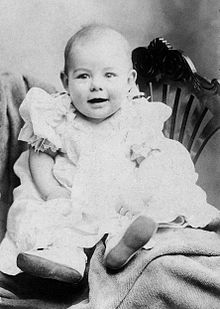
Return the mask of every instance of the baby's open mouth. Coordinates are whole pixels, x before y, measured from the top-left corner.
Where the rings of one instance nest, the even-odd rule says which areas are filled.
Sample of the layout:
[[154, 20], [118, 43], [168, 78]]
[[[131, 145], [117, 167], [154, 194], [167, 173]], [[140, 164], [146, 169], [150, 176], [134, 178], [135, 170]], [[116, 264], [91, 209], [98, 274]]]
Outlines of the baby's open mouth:
[[88, 101], [88, 102], [93, 104], [96, 103], [102, 103], [108, 101], [108, 99], [104, 98], [94, 98], [89, 100]]

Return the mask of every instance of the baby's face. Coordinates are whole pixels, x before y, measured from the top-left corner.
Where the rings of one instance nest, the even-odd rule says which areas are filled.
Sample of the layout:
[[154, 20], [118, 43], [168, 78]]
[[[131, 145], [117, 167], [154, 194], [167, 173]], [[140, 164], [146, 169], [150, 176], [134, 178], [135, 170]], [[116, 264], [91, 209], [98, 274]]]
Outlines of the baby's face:
[[69, 64], [68, 75], [62, 79], [64, 86], [70, 95], [74, 105], [79, 112], [87, 117], [92, 121], [101, 121], [118, 111], [122, 103], [126, 99], [128, 92], [135, 80], [136, 76], [136, 72], [130, 68], [130, 64], [126, 53], [121, 44], [115, 44], [110, 42], [109, 38], [93, 42], [89, 41], [76, 47], [71, 51]]

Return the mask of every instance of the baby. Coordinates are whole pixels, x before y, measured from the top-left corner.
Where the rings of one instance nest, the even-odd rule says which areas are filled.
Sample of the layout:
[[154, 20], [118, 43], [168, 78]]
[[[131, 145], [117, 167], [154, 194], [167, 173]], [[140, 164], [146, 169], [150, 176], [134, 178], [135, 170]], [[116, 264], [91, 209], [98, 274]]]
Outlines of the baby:
[[[65, 67], [60, 77], [66, 92], [51, 96], [41, 89], [33, 88], [29, 91], [20, 108], [20, 113], [25, 122], [18, 138], [29, 143], [31, 148], [23, 153], [15, 165], [15, 171], [22, 183], [14, 192], [14, 201], [8, 215], [7, 232], [0, 248], [0, 270], [13, 275], [21, 270], [33, 275], [77, 284], [83, 277], [87, 260], [84, 248], [93, 248], [107, 233], [105, 257], [104, 261], [107, 268], [120, 269], [142, 248], [149, 249], [156, 244], [158, 233], [162, 230], [187, 227], [205, 227], [216, 215], [218, 210], [207, 204], [205, 194], [196, 184], [197, 176], [188, 153], [180, 143], [165, 138], [162, 133], [163, 124], [171, 114], [170, 108], [161, 103], [151, 103], [141, 96], [135, 85], [136, 73], [132, 66], [131, 57], [131, 50], [127, 41], [120, 33], [106, 26], [100, 25], [90, 25], [82, 29], [69, 39], [65, 49]], [[138, 99], [132, 99], [135, 93]]]

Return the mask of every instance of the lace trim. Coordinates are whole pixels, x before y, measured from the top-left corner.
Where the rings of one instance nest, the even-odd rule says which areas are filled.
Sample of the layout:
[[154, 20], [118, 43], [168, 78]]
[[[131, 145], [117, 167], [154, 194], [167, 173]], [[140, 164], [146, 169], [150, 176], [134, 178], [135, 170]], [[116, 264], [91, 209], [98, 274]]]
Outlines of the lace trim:
[[28, 144], [29, 144], [33, 147], [35, 152], [40, 152], [38, 151], [44, 152], [49, 149], [54, 152], [56, 152], [60, 149], [58, 148], [53, 144], [45, 138], [40, 138], [36, 137], [37, 139], [33, 141], [28, 142]]

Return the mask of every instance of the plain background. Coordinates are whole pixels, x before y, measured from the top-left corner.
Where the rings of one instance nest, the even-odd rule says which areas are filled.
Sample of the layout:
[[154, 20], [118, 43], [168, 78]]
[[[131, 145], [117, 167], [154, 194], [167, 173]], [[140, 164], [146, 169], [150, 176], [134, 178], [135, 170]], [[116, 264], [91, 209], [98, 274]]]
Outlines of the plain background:
[[[209, 79], [216, 78], [220, 79], [220, 0], [214, 0], [0, 0], [0, 69], [30, 74], [43, 80], [51, 83], [61, 90], [63, 89], [59, 80], [59, 74], [63, 67], [63, 50], [68, 38], [82, 26], [92, 22], [101, 22], [112, 26], [123, 33], [131, 43], [132, 48], [148, 45], [151, 40], [159, 36], [165, 37], [175, 48], [183, 50], [193, 61], [199, 73]], [[209, 143], [196, 165], [196, 169], [199, 173], [199, 183], [206, 191], [210, 203], [220, 208], [220, 131]]]

